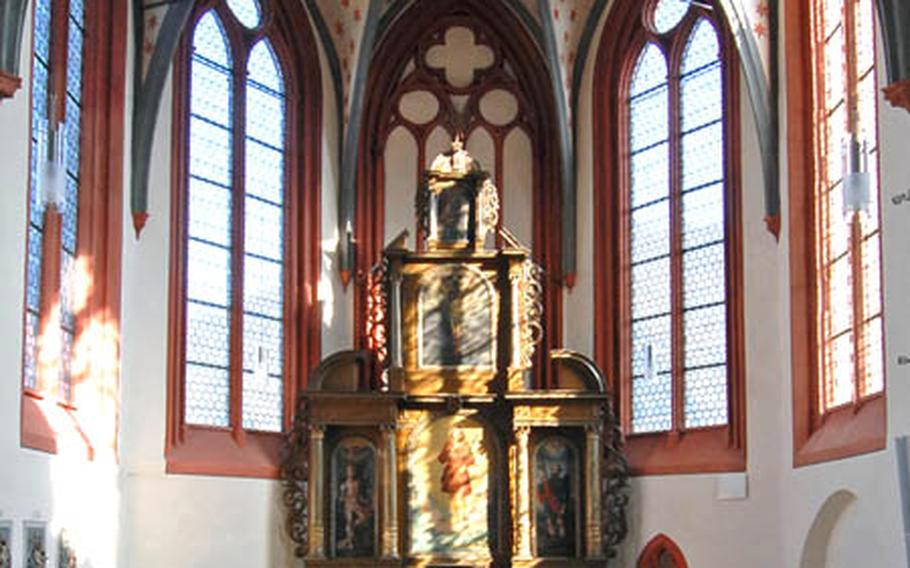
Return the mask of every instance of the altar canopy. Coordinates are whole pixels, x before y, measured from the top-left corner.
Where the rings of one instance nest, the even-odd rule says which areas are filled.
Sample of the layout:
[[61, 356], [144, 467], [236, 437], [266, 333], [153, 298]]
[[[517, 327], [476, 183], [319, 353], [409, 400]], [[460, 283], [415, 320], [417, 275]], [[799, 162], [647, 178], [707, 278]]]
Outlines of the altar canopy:
[[405, 249], [406, 233], [385, 247], [382, 263], [369, 274], [371, 295], [366, 327], [370, 349], [337, 353], [323, 361], [310, 377], [308, 389], [298, 400], [293, 428], [288, 435], [284, 471], [289, 533], [308, 566], [602, 566], [624, 537], [627, 476], [618, 427], [603, 377], [592, 360], [564, 350], [550, 352], [557, 387], [550, 390], [533, 389], [533, 356], [542, 333], [541, 270], [529, 257], [529, 252], [500, 224], [498, 189], [457, 137], [449, 150], [436, 157], [416, 192], [418, 250]]

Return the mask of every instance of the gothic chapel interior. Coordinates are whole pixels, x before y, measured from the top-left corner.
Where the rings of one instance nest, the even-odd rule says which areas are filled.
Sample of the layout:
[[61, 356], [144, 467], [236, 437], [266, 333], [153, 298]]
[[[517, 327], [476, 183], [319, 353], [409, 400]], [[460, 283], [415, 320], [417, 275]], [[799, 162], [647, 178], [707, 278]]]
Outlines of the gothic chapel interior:
[[910, 276], [910, 53], [910, 1], [894, 0], [0, 0], [0, 351], [0, 568], [582, 567], [653, 568], [898, 568], [910, 565], [910, 300], [903, 300]]

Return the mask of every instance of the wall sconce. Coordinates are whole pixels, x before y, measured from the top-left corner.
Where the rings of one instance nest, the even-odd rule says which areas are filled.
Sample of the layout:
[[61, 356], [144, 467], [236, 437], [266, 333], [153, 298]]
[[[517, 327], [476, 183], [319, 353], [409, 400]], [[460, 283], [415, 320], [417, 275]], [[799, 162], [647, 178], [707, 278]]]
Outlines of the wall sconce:
[[47, 118], [40, 118], [39, 122], [37, 140], [38, 153], [37, 162], [38, 190], [42, 203], [46, 206], [54, 205], [58, 211], [62, 211], [65, 205], [66, 195], [66, 122], [59, 122], [51, 129]]
[[855, 213], [864, 212], [868, 213], [870, 202], [871, 175], [868, 170], [868, 149], [865, 139], [861, 139], [854, 133], [850, 133], [844, 142], [843, 159], [843, 180], [842, 184], [844, 215], [849, 218]]

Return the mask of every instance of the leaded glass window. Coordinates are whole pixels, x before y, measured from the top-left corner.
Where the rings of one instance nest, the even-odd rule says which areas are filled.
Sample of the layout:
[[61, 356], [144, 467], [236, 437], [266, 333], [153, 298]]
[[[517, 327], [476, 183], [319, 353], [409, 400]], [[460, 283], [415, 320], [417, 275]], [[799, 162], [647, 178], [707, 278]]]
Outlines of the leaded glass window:
[[[247, 42], [230, 42], [226, 28], [237, 23], [251, 29], [259, 25], [261, 5], [253, 0], [233, 0], [202, 15], [193, 29], [189, 89], [189, 142], [186, 249], [184, 408], [186, 424], [274, 432], [282, 431], [284, 419], [285, 297], [286, 263], [286, 120], [285, 79], [269, 37], [253, 37]], [[235, 89], [239, 77], [242, 89]]]
[[628, 172], [626, 278], [630, 290], [628, 310], [630, 346], [632, 433], [645, 433], [718, 426], [728, 424], [728, 339], [730, 327], [728, 293], [728, 237], [730, 230], [726, 212], [730, 187], [726, 168], [729, 152], [722, 45], [713, 21], [680, 0], [661, 0], [651, 3], [652, 12], [644, 14], [645, 41], [636, 54], [625, 97], [628, 126], [627, 150]]
[[[832, 0], [816, 4], [812, 14], [814, 54], [823, 73], [817, 78], [816, 89], [822, 120], [817, 126], [817, 143], [826, 159], [819, 162], [815, 195], [816, 272], [818, 276], [817, 305], [819, 349], [819, 409], [820, 413], [881, 393], [884, 387], [880, 250], [881, 233], [878, 188], [877, 98], [875, 69], [874, 4], [871, 0]], [[846, 211], [844, 201], [844, 155], [854, 143], [858, 145], [868, 167], [869, 183], [869, 201], [864, 212]]]
[[[31, 145], [25, 316], [25, 347], [23, 371], [24, 388], [56, 395], [65, 402], [73, 402], [72, 362], [76, 332], [76, 299], [79, 211], [83, 58], [85, 29], [83, 0], [37, 0], [34, 12], [34, 48], [32, 60]], [[53, 193], [44, 181], [48, 159], [62, 164], [64, 175], [62, 196], [48, 197]], [[60, 265], [59, 283], [44, 268]], [[47, 222], [55, 228], [52, 235], [46, 235]], [[59, 49], [56, 42], [65, 42], [65, 49]]]

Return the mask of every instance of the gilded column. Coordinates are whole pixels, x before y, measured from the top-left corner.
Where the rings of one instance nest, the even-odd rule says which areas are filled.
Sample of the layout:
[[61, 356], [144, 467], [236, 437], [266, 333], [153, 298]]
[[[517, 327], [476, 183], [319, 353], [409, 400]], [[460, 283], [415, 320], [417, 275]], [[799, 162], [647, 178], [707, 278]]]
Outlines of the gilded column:
[[587, 555], [587, 559], [598, 559], [603, 558], [603, 553], [601, 499], [601, 461], [600, 457], [601, 445], [601, 431], [599, 426], [593, 425], [586, 428], [586, 457], [585, 461], [586, 481], [586, 502], [585, 506]]
[[323, 497], [325, 493], [324, 482], [324, 450], [323, 446], [325, 427], [321, 425], [311, 425], [310, 430], [310, 444], [309, 501], [310, 508], [309, 517], [310, 528], [309, 533], [309, 558], [325, 558], [325, 532], [323, 504]]
[[516, 537], [516, 559], [532, 559], [531, 542], [531, 502], [529, 444], [530, 426], [518, 426], [515, 431], [516, 441], [516, 475], [517, 479], [516, 512], [516, 524], [518, 529]]
[[390, 293], [388, 310], [390, 317], [390, 348], [391, 368], [396, 369], [403, 367], [402, 345], [401, 292], [401, 275], [397, 266], [393, 266], [390, 275]]
[[399, 558], [398, 543], [398, 517], [397, 504], [398, 500], [397, 491], [397, 441], [395, 425], [383, 425], [381, 428], [383, 449], [385, 456], [383, 468], [383, 480], [384, 490], [382, 530], [382, 557], [387, 558]]

